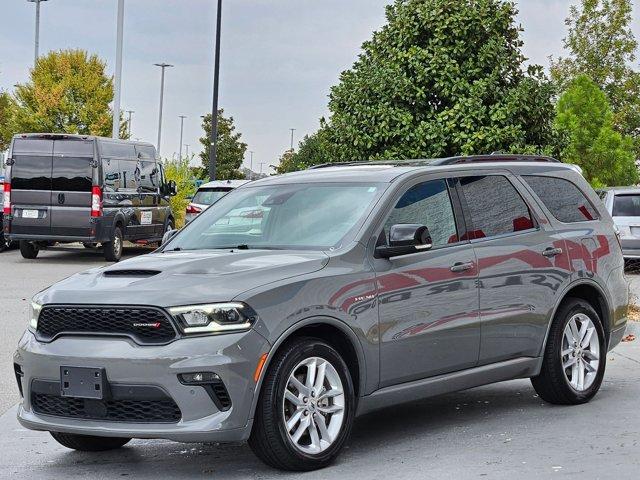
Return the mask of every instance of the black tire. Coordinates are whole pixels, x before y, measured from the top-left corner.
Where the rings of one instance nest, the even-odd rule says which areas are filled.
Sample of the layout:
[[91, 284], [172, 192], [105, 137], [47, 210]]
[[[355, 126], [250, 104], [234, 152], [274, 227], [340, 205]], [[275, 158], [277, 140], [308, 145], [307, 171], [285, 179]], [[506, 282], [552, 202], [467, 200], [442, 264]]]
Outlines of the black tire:
[[40, 249], [37, 243], [22, 240], [19, 242], [19, 246], [22, 257], [26, 259], [33, 259], [37, 258]]
[[121, 227], [119, 225], [114, 228], [112, 235], [111, 240], [108, 242], [103, 243], [104, 256], [107, 261], [113, 262], [117, 262], [121, 259], [123, 250], [123, 235]]
[[132, 439], [128, 438], [104, 437], [89, 436], [56, 432], [50, 432], [51, 436], [60, 444], [70, 449], [87, 452], [96, 452], [113, 450], [120, 448], [126, 444]]
[[169, 218], [166, 225], [162, 235], [161, 240], [157, 242], [156, 246], [159, 248], [162, 246], [162, 238], [163, 240], [165, 234], [175, 228], [174, 224], [174, 220], [171, 218]]
[[[278, 469], [292, 471], [310, 471], [326, 467], [338, 456], [350, 434], [353, 423], [356, 405], [355, 393], [352, 378], [347, 366], [338, 352], [322, 340], [313, 338], [301, 338], [284, 345], [272, 360], [264, 379], [257, 407], [252, 431], [249, 441], [249, 445], [258, 458], [268, 465]], [[344, 393], [344, 416], [341, 429], [330, 447], [318, 454], [308, 454], [297, 449], [289, 438], [284, 423], [284, 390], [294, 368], [307, 358], [319, 357], [330, 362], [340, 377]]]
[[9, 241], [4, 235], [4, 233], [0, 233], [0, 252], [2, 252], [11, 248], [12, 242]]
[[[576, 405], [589, 402], [599, 391], [604, 375], [606, 366], [607, 344], [601, 319], [592, 306], [584, 300], [576, 298], [566, 298], [559, 308], [551, 326], [546, 348], [544, 354], [542, 369], [539, 375], [530, 379], [534, 388], [540, 397], [549, 403], [561, 405]], [[577, 390], [572, 387], [563, 369], [561, 353], [563, 346], [563, 338], [565, 328], [572, 317], [580, 313], [587, 315], [595, 327], [599, 342], [599, 363], [596, 375], [590, 387], [582, 391]]]

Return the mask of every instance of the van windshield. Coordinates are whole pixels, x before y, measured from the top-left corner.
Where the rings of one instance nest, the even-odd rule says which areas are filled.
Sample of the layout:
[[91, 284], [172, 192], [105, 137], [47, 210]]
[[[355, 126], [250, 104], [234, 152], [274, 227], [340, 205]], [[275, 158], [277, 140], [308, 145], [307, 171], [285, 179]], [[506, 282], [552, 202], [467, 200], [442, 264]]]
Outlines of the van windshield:
[[348, 235], [357, 232], [384, 190], [385, 184], [334, 183], [330, 184], [310, 184], [257, 186], [232, 191], [200, 215], [168, 244], [166, 251], [179, 250], [198, 250], [232, 248], [327, 250], [339, 246]]

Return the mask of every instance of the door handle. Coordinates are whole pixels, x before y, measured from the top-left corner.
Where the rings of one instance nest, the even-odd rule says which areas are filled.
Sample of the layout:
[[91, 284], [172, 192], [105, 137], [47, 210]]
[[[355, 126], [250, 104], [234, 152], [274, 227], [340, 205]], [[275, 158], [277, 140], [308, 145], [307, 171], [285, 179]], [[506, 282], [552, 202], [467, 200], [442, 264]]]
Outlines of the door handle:
[[455, 273], [459, 273], [471, 270], [474, 268], [474, 264], [475, 263], [471, 262], [465, 263], [459, 262], [451, 266], [450, 270]]
[[554, 248], [548, 247], [542, 254], [543, 256], [548, 257], [554, 257], [562, 254], [563, 250], [560, 248]]

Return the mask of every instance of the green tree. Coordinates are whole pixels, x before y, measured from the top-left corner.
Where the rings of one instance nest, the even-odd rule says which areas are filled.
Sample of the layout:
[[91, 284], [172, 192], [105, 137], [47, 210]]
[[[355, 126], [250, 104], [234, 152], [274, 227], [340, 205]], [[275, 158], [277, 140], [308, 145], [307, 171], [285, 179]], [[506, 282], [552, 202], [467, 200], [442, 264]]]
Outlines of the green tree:
[[546, 151], [553, 140], [552, 122], [553, 116], [552, 87], [539, 66], [524, 68], [525, 58], [521, 51], [520, 28], [515, 25], [517, 10], [513, 2], [497, 0], [396, 0], [386, 10], [387, 24], [362, 46], [362, 52], [352, 68], [342, 73], [340, 83], [331, 90], [329, 108], [331, 113], [327, 135], [335, 160], [398, 159], [486, 153], [494, 151]]
[[568, 36], [564, 40], [564, 46], [568, 53], [568, 57], [561, 57], [551, 63], [552, 78], [562, 92], [572, 80], [581, 74], [585, 74], [595, 82], [606, 94], [614, 112], [614, 124], [620, 132], [640, 137], [640, 73], [630, 68], [636, 59], [638, 44], [631, 29], [632, 15], [632, 0], [581, 0], [580, 5], [571, 7], [566, 23], [569, 28]]
[[[109, 105], [113, 98], [113, 80], [105, 74], [106, 64], [95, 55], [90, 55], [82, 50], [64, 50], [51, 52], [40, 58], [32, 71], [28, 82], [17, 86], [14, 95], [14, 106], [10, 121], [10, 127], [13, 132], [49, 132], [111, 136], [112, 128], [112, 115]], [[121, 135], [126, 138], [126, 126], [122, 125]]]
[[177, 187], [177, 195], [170, 198], [170, 205], [174, 216], [176, 229], [184, 226], [185, 216], [185, 211], [191, 197], [195, 194], [196, 190], [194, 181], [193, 172], [190, 166], [190, 160], [186, 158], [173, 160], [165, 159], [163, 162], [166, 180], [175, 180]]
[[276, 173], [281, 174], [305, 169], [311, 166], [331, 162], [332, 158], [331, 147], [327, 139], [327, 132], [325, 127], [321, 127], [318, 131], [311, 135], [306, 135], [299, 144], [298, 151], [287, 150], [282, 156], [276, 169]]
[[10, 110], [12, 106], [11, 100], [8, 94], [0, 91], [0, 152], [6, 150], [9, 146], [11, 138], [11, 132], [9, 126], [9, 122]]
[[[241, 141], [242, 134], [236, 131], [233, 117], [224, 117], [224, 110], [220, 109], [218, 112], [218, 131], [217, 164], [216, 175], [217, 179], [245, 179], [243, 173], [239, 171], [243, 161], [247, 148], [247, 144]], [[204, 148], [200, 154], [202, 165], [208, 172], [209, 162], [209, 150], [211, 130], [211, 113], [204, 117], [202, 124], [204, 135], [200, 141]]]
[[614, 129], [612, 110], [605, 94], [596, 83], [582, 74], [570, 83], [566, 91], [559, 100], [557, 107], [556, 128], [566, 144], [561, 155], [562, 161], [579, 165], [588, 181], [595, 187], [622, 185], [631, 185], [638, 182], [638, 171], [635, 164], [634, 150], [632, 138], [621, 134]]

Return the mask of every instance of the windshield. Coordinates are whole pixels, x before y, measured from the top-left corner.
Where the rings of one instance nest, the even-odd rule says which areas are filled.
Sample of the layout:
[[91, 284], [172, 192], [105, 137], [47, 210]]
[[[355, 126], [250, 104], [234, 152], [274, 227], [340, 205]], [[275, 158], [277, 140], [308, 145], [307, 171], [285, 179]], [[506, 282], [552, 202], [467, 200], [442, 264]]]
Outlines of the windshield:
[[214, 188], [212, 189], [199, 189], [193, 198], [192, 203], [203, 205], [212, 205], [225, 195], [233, 189], [231, 188]]
[[614, 203], [612, 217], [640, 217], [640, 195], [635, 195], [616, 195], [614, 199]]
[[208, 209], [191, 223], [167, 245], [167, 250], [195, 250], [228, 248], [295, 249], [327, 250], [339, 246], [347, 234], [359, 227], [384, 189], [384, 185], [339, 183], [335, 184], [313, 184], [279, 185], [245, 188], [233, 191]]

